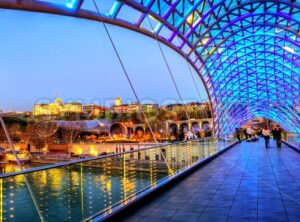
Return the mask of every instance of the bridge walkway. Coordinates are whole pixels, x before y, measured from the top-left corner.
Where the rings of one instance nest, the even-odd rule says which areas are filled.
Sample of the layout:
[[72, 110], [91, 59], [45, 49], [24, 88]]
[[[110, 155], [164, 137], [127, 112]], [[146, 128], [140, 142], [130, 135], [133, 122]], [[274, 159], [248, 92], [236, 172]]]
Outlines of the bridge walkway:
[[265, 149], [263, 141], [255, 143], [250, 143], [244, 142], [234, 147], [208, 164], [199, 169], [177, 184], [129, 216], [123, 219], [123, 221], [151, 221], [155, 222], [164, 221], [187, 221], [191, 222], [196, 221], [273, 221], [299, 221], [300, 215], [300, 154], [289, 148], [284, 145], [280, 149], [276, 147], [274, 142], [271, 140], [271, 148]]

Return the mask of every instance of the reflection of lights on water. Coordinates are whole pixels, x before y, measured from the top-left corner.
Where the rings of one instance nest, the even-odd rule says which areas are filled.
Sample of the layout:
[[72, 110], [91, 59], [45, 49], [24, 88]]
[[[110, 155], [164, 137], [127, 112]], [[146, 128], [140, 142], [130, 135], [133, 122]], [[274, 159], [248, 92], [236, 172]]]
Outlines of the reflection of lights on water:
[[64, 171], [60, 169], [55, 168], [51, 169], [51, 170], [49, 174], [49, 182], [51, 182], [50, 185], [52, 189], [56, 191], [59, 190], [62, 184], [62, 182], [64, 178], [64, 173], [63, 173]]
[[123, 181], [124, 191], [130, 192], [129, 191], [135, 190], [133, 189], [137, 188], [135, 187], [135, 183], [131, 182], [128, 178], [123, 178], [123, 179], [122, 183]]
[[111, 190], [112, 185], [111, 187], [111, 181], [110, 180], [106, 182], [106, 188], [107, 190]]
[[[67, 174], [65, 169], [52, 169], [45, 171], [41, 171], [34, 174], [30, 174], [30, 181], [34, 181], [38, 186], [36, 192], [41, 191], [38, 194], [38, 200], [42, 207], [44, 212], [49, 212], [47, 208], [51, 209], [47, 202], [52, 197], [56, 196], [60, 193], [62, 197], [58, 198], [56, 197], [57, 201], [61, 202], [63, 200], [66, 204], [64, 207], [66, 214], [66, 218], [73, 215], [73, 210], [76, 211], [76, 209], [71, 208], [75, 199], [78, 195], [74, 194], [72, 187], [74, 187], [81, 182], [79, 172], [69, 172]], [[94, 168], [83, 168], [90, 170], [85, 170], [84, 174], [88, 173], [89, 175], [87, 182], [85, 175], [83, 180], [84, 184], [81, 188], [87, 189], [86, 185], [88, 185], [88, 189], [86, 195], [82, 195], [85, 200], [84, 201], [86, 205], [85, 209], [86, 209], [85, 213], [90, 212], [95, 214], [94, 210], [98, 209], [98, 200], [101, 199], [101, 208], [104, 203], [107, 207], [112, 206], [111, 202], [112, 198], [112, 189], [115, 182], [111, 177], [115, 178], [114, 175], [108, 175], [112, 173], [110, 167], [113, 162], [106, 162], [101, 162], [104, 166], [104, 175], [94, 174]], [[139, 184], [134, 178], [135, 174], [130, 171], [128, 167], [134, 167], [134, 163], [130, 163], [126, 162], [127, 169], [126, 170], [127, 177], [124, 181], [123, 185], [129, 197]], [[9, 207], [12, 207], [18, 211], [17, 198], [14, 205], [9, 204], [6, 209], [9, 211]], [[104, 198], [94, 191], [99, 191], [100, 189], [104, 189]], [[11, 189], [16, 189], [16, 185], [12, 186], [7, 186]], [[118, 185], [122, 184], [122, 179], [118, 181]], [[45, 196], [49, 190], [49, 198], [45, 197]], [[25, 182], [22, 179], [23, 187]], [[12, 181], [16, 184], [16, 179]], [[97, 179], [98, 184], [94, 184]], [[9, 213], [5, 214], [8, 218]], [[102, 184], [99, 186], [99, 180]], [[18, 215], [14, 216], [18, 218]], [[71, 170], [74, 169], [70, 167]]]
[[71, 173], [71, 178], [72, 184], [77, 185], [81, 184], [80, 183], [80, 176], [79, 172], [74, 171], [72, 172]]
[[101, 175], [100, 178], [101, 184], [102, 184], [106, 185], [101, 187], [104, 188], [105, 186], [106, 190], [105, 189], [101, 189], [105, 192], [109, 192], [110, 194], [111, 190], [111, 186], [112, 187], [110, 178], [106, 177], [105, 175]]

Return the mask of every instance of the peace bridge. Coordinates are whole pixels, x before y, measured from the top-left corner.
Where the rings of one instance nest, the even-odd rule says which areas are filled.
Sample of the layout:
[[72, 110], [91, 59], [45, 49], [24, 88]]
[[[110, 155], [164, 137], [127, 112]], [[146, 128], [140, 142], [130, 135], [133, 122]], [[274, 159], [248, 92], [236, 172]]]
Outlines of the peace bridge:
[[[206, 89], [213, 113], [214, 137], [201, 141], [194, 140], [190, 141], [156, 146], [138, 150], [41, 167], [24, 170], [17, 173], [2, 174], [0, 182], [1, 190], [1, 221], [50, 221], [75, 220], [99, 221], [103, 220], [124, 221], [299, 221], [300, 204], [299, 154], [294, 151], [299, 151], [300, 115], [299, 100], [300, 88], [299, 62], [300, 2], [289, 0], [173, 0], [61, 0], [1, 0], [0, 9], [18, 10], [67, 16], [99, 22], [111, 36], [105, 24], [115, 25], [138, 32], [153, 38], [161, 49], [161, 44], [165, 44], [180, 54], [198, 74]], [[281, 148], [276, 148], [275, 143], [271, 142], [271, 148], [265, 149], [262, 142], [237, 144], [235, 141], [226, 139], [234, 130], [255, 117], [264, 117], [281, 125], [285, 131], [284, 144]], [[121, 58], [118, 57], [123, 70], [127, 74]], [[109, 42], [114, 46], [112, 38]], [[5, 130], [5, 124], [3, 120], [2, 125]]]

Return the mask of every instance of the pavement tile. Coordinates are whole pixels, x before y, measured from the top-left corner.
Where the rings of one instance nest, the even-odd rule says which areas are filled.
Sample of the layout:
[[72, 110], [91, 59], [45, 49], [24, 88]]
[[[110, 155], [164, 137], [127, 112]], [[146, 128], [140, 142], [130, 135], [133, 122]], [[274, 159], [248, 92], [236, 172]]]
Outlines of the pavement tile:
[[228, 220], [229, 221], [233, 222], [246, 221], [257, 221], [257, 211], [255, 210], [250, 210], [236, 209], [232, 209], [229, 215]]
[[192, 222], [196, 222], [199, 217], [201, 214], [202, 213], [198, 213], [184, 212], [181, 211], [177, 213], [170, 219], [170, 221], [179, 222], [185, 222], [187, 221]]
[[279, 150], [273, 146], [266, 150], [262, 142], [253, 144], [243, 142], [193, 173], [176, 186], [170, 188], [167, 192], [163, 193], [159, 197], [148, 204], [122, 220], [120, 221], [146, 221], [150, 222], [171, 221], [209, 221], [216, 222], [220, 221], [224, 222], [263, 221], [287, 221], [296, 222], [300, 221], [300, 155], [292, 150], [287, 148]]

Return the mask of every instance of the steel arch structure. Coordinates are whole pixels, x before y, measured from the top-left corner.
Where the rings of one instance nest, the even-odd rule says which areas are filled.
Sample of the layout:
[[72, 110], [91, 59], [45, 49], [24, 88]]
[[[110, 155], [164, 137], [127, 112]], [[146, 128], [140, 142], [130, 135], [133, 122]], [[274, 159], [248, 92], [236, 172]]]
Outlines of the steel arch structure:
[[[107, 23], [118, 25], [145, 34], [162, 42], [180, 53], [195, 69], [204, 83], [212, 105], [216, 133], [225, 135], [233, 132], [235, 127], [239, 127], [244, 123], [252, 118], [260, 116], [271, 119], [281, 124], [287, 131], [300, 133], [300, 4], [290, 0], [137, 0], [96, 0], [102, 15], [97, 13], [92, 0], [0, 0], [0, 8], [32, 11], [57, 14], [99, 21], [103, 19]], [[148, 20], [153, 24], [153, 30]]]

